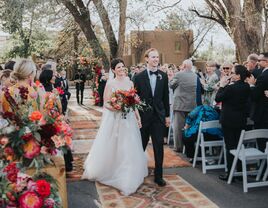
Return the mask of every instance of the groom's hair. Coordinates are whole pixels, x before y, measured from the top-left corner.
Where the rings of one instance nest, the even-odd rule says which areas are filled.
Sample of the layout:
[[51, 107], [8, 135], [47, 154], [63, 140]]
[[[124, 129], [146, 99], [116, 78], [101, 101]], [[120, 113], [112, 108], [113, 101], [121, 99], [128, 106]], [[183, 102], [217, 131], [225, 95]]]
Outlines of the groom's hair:
[[153, 48], [149, 48], [151, 49], [146, 50], [144, 56], [144, 58], [149, 58], [149, 53], [153, 51], [155, 51], [159, 53], [157, 49]]

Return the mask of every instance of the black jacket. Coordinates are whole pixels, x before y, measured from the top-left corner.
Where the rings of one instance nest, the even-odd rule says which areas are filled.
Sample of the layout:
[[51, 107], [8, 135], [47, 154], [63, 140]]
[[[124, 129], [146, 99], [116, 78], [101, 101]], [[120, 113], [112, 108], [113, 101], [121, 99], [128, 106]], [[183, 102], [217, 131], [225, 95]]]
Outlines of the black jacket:
[[75, 80], [82, 80], [82, 82], [78, 83], [76, 83], [76, 89], [84, 89], [84, 85], [86, 81], [86, 75], [82, 73], [79, 74], [78, 72], [76, 75], [75, 73]]
[[220, 117], [220, 121], [222, 125], [226, 127], [239, 128], [244, 128], [246, 124], [247, 119], [247, 115], [248, 109], [247, 102], [250, 95], [250, 88], [249, 84], [248, 84], [243, 81], [238, 81], [234, 83], [229, 85], [228, 85], [223, 88], [219, 88], [219, 89], [216, 95], [215, 101], [218, 102], [222, 102], [222, 108]]
[[251, 97], [253, 102], [255, 103], [255, 109], [253, 117], [253, 120], [256, 122], [263, 122], [268, 123], [267, 121], [268, 117], [268, 99], [265, 95], [263, 91], [268, 90], [268, 69], [267, 69], [263, 71], [257, 79], [255, 86], [252, 89]]
[[135, 76], [134, 85], [137, 90], [137, 94], [140, 96], [141, 100], [147, 102], [145, 103], [151, 107], [151, 108], [143, 112], [141, 111], [140, 113], [142, 122], [145, 126], [150, 124], [156, 117], [160, 119], [162, 121], [161, 122], [165, 123], [165, 117], [169, 117], [169, 96], [168, 79], [167, 75], [163, 72], [159, 70], [158, 69], [158, 74], [156, 84], [154, 95], [153, 97], [152, 93], [148, 74], [147, 70], [144, 70], [144, 71], [140, 73]]

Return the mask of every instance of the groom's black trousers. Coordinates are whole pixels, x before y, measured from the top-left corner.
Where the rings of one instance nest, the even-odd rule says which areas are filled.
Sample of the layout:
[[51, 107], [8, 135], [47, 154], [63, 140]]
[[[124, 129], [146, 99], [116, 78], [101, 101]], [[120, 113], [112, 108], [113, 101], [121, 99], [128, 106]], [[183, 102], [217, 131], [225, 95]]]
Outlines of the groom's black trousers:
[[145, 124], [144, 123], [141, 129], [141, 133], [143, 146], [144, 152], [146, 148], [150, 137], [151, 136], [153, 146], [155, 163], [155, 168], [154, 172], [155, 176], [155, 180], [163, 177], [163, 167], [162, 169], [163, 163], [163, 156], [164, 152], [163, 143], [164, 143], [163, 139], [166, 127], [165, 126], [160, 120], [157, 116], [149, 123]]

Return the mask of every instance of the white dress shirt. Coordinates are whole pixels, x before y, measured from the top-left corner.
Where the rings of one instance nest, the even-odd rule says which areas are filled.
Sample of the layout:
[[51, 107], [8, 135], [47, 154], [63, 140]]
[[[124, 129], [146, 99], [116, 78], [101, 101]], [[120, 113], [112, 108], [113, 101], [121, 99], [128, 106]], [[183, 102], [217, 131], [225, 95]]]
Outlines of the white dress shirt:
[[[147, 69], [148, 76], [150, 81], [151, 91], [152, 89], [152, 94], [154, 97], [155, 87], [156, 87], [157, 75], [153, 74], [151, 76], [150, 71], [151, 70]], [[158, 71], [156, 70], [152, 72]]]

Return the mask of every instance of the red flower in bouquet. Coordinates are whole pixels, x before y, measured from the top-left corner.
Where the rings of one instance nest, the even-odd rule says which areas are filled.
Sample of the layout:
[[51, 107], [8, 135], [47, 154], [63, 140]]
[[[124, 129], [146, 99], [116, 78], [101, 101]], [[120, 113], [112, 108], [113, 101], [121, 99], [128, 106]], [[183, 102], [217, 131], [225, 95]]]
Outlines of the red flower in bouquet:
[[35, 192], [29, 191], [27, 191], [23, 193], [19, 198], [19, 200], [20, 208], [41, 208], [43, 204], [43, 202], [42, 198], [40, 198]]
[[34, 122], [35, 121], [39, 121], [42, 117], [42, 115], [40, 111], [34, 111], [30, 114], [32, 115], [29, 115], [29, 119]]
[[41, 150], [40, 146], [36, 140], [34, 139], [30, 139], [32, 140], [27, 141], [27, 143], [23, 145], [23, 149], [24, 153], [23, 155], [25, 158], [32, 159], [40, 154], [40, 150]]
[[59, 94], [59, 95], [63, 95], [64, 94], [64, 90], [60, 87], [58, 87], [56, 88]]
[[7, 173], [7, 178], [10, 182], [15, 183], [17, 181], [17, 177], [19, 170], [16, 166], [16, 163], [11, 163], [5, 167], [3, 171], [3, 172]]
[[39, 195], [44, 198], [48, 197], [51, 193], [51, 187], [49, 183], [45, 180], [37, 180], [36, 183], [36, 190]]

